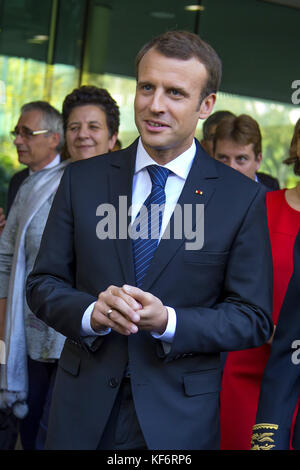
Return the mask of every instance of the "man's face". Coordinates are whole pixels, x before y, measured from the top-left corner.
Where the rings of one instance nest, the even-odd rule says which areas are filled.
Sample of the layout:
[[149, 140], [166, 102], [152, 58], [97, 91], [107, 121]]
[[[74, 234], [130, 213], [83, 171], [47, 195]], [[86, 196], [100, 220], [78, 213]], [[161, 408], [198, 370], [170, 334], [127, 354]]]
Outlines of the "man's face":
[[224, 139], [216, 140], [216, 146], [214, 156], [216, 159], [222, 162], [249, 177], [255, 181], [255, 176], [260, 166], [262, 156], [260, 153], [256, 158], [253, 148], [253, 144], [251, 143], [247, 145], [241, 145], [231, 140]]
[[58, 134], [47, 133], [36, 135], [31, 135], [22, 131], [25, 130], [33, 131], [46, 130], [42, 124], [41, 126], [42, 118], [42, 112], [38, 110], [33, 110], [22, 113], [19, 119], [15, 129], [18, 133], [14, 140], [18, 155], [19, 161], [21, 163], [28, 166], [32, 171], [36, 171], [40, 170], [50, 163], [55, 157], [57, 153], [56, 149], [59, 143], [59, 138]]
[[86, 159], [98, 155], [104, 154], [112, 150], [116, 140], [117, 134], [111, 137], [110, 136], [105, 112], [95, 105], [76, 106], [71, 112], [68, 121], [66, 137], [67, 148], [72, 160], [77, 160]]
[[201, 143], [203, 147], [210, 156], [213, 156], [213, 142], [214, 136], [217, 126], [217, 124], [212, 124], [209, 129], [209, 132], [207, 138], [202, 140]]
[[178, 156], [191, 146], [199, 117], [204, 120], [210, 114], [215, 102], [215, 93], [205, 98], [199, 106], [201, 92], [206, 82], [207, 74], [205, 67], [198, 59], [194, 58], [183, 60], [165, 57], [154, 49], [150, 49], [141, 60], [138, 70], [138, 77], [135, 101], [135, 122], [141, 136], [144, 147], [152, 158], [158, 162], [164, 164]]

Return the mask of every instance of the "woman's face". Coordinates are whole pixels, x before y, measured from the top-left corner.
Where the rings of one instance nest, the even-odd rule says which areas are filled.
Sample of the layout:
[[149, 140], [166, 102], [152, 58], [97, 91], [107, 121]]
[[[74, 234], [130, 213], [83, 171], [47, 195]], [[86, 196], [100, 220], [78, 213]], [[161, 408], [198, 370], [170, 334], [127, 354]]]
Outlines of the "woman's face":
[[75, 107], [71, 112], [68, 121], [66, 133], [66, 142], [68, 151], [73, 161], [85, 159], [111, 151], [114, 146], [117, 136], [116, 134], [110, 137], [107, 125], [106, 116], [105, 112], [96, 105], [84, 105]]

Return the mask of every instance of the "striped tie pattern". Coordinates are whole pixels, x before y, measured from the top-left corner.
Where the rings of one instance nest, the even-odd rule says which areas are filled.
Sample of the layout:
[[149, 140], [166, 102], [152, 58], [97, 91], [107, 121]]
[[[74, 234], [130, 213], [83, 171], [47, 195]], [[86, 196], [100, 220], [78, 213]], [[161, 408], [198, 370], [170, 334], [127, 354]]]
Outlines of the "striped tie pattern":
[[162, 216], [166, 197], [165, 196], [165, 186], [170, 170], [160, 166], [152, 165], [147, 167], [152, 183], [152, 189], [150, 194], [144, 203], [142, 208], [137, 216], [135, 224], [135, 229], [138, 236], [137, 238], [133, 240], [133, 255], [137, 287], [140, 287], [144, 278], [158, 244], [159, 236], [161, 228]]

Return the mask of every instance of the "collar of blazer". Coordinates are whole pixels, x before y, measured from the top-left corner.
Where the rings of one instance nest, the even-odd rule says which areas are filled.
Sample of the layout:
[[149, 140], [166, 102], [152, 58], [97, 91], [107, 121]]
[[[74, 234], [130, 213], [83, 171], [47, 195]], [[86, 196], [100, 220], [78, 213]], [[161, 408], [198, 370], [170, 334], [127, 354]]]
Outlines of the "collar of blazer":
[[[190, 171], [182, 192], [177, 203], [183, 208], [185, 204], [195, 205], [196, 204], [202, 204], [207, 205], [215, 189], [216, 182], [218, 178], [217, 166], [215, 160], [206, 153], [198, 141], [196, 141], [197, 149], [195, 157]], [[126, 196], [130, 206], [132, 195], [132, 183], [134, 171], [137, 145], [137, 139], [130, 147], [111, 156], [109, 180], [110, 200], [115, 208], [119, 207], [119, 196]], [[184, 235], [179, 239], [162, 239], [160, 242], [148, 271], [145, 277], [143, 285], [143, 290], [148, 290], [159, 275], [159, 274], [181, 246], [187, 241]], [[132, 241], [125, 233], [123, 237], [118, 237], [115, 241], [121, 264], [123, 271], [125, 282], [130, 285], [135, 285], [135, 277], [133, 264], [132, 247]], [[122, 217], [122, 221], [127, 228], [130, 223], [130, 218], [126, 210], [121, 210], [117, 217], [117, 225]], [[173, 214], [170, 222], [172, 225], [174, 216]], [[194, 221], [193, 228], [197, 222]]]

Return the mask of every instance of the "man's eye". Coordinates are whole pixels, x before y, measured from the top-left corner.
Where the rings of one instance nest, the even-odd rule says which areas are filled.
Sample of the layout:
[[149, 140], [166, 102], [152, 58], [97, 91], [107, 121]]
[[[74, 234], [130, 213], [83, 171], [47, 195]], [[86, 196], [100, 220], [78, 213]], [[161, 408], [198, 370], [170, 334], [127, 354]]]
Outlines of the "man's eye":
[[153, 87], [149, 84], [145, 84], [147, 85], [143, 85], [142, 89], [145, 91], [150, 91], [152, 88]]
[[176, 96], [180, 96], [181, 94], [178, 90], [174, 89], [171, 89], [170, 92], [171, 95]]

